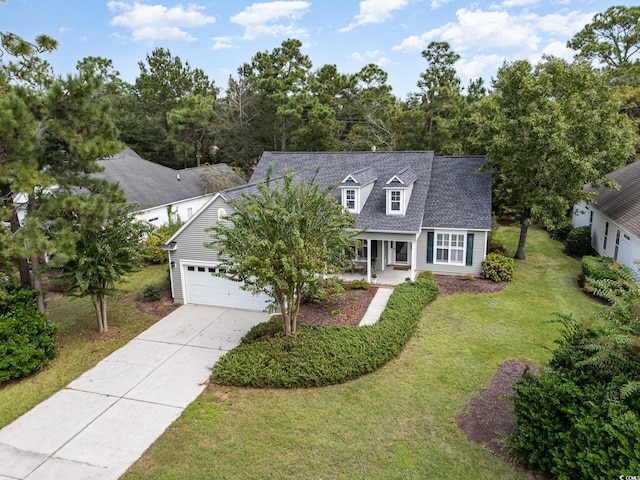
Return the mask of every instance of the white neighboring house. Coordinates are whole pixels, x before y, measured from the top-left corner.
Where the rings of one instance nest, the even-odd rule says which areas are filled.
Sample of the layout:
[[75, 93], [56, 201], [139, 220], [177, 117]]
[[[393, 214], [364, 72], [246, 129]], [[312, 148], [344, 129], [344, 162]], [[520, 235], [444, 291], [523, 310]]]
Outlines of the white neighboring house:
[[228, 176], [232, 186], [244, 183], [226, 164], [216, 164], [209, 167], [200, 167], [177, 170], [143, 159], [133, 149], [127, 148], [115, 156], [100, 160], [96, 163], [104, 168], [103, 172], [95, 173], [95, 177], [119, 184], [129, 202], [138, 204], [136, 215], [138, 219], [148, 221], [154, 226], [160, 226], [169, 223], [169, 219], [187, 221], [211, 198], [211, 194], [207, 193], [205, 182], [202, 177], [208, 168], [217, 170], [222, 174]]
[[592, 247], [599, 255], [610, 257], [629, 267], [636, 272], [640, 272], [640, 215], [640, 160], [606, 175], [620, 186], [619, 190], [601, 187], [595, 191], [589, 184], [584, 187], [589, 191], [596, 192], [595, 200], [591, 204], [581, 203], [574, 208], [572, 223], [572, 227], [590, 226], [591, 230]]

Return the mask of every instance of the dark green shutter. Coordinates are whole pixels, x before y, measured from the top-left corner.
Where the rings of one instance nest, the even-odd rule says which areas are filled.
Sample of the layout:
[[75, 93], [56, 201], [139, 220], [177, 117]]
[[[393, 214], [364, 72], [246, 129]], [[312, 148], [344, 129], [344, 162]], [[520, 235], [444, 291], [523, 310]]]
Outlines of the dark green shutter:
[[466, 258], [466, 265], [470, 267], [473, 263], [473, 258], [474, 238], [474, 234], [472, 233], [468, 233], [467, 236]]
[[376, 240], [372, 240], [371, 243], [371, 257], [372, 259], [376, 259], [378, 255], [378, 241]]
[[434, 232], [428, 232], [427, 235], [427, 263], [433, 263], [434, 238]]

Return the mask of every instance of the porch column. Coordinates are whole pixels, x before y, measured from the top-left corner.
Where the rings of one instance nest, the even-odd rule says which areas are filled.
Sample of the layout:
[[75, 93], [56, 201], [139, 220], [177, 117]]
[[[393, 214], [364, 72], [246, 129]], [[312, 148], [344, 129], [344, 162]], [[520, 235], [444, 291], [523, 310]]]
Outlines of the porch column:
[[366, 239], [367, 245], [367, 263], [366, 267], [367, 275], [367, 282], [371, 283], [371, 241], [368, 239]]
[[417, 259], [417, 240], [415, 240], [411, 242], [411, 254], [410, 273], [410, 277], [412, 281], [415, 280], [416, 269]]

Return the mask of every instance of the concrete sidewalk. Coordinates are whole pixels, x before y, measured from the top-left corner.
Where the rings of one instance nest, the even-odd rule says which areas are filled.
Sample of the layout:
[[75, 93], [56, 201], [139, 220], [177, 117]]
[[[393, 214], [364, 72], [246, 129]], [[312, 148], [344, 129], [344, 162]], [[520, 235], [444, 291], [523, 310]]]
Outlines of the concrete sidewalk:
[[394, 288], [388, 287], [379, 287], [367, 310], [359, 324], [359, 326], [367, 325], [371, 325], [375, 323], [380, 319], [380, 315], [384, 310], [390, 297], [394, 290]]
[[0, 480], [115, 480], [121, 476], [203, 390], [209, 378], [211, 368], [224, 353], [236, 346], [243, 335], [253, 326], [268, 319], [269, 314], [235, 309], [186, 305], [177, 309], [52, 396], [0, 431]]

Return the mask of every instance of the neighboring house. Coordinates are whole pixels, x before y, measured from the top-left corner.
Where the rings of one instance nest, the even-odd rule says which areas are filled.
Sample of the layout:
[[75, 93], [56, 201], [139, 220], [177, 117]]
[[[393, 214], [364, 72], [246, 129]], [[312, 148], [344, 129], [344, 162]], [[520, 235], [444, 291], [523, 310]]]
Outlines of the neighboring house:
[[172, 237], [164, 247], [169, 250], [173, 299], [179, 303], [194, 303], [256, 309], [264, 309], [265, 297], [242, 291], [239, 284], [212, 274], [217, 272], [219, 262], [216, 252], [203, 245], [212, 239], [206, 229], [233, 212], [231, 204], [245, 193], [255, 191], [257, 183], [265, 178], [268, 168], [272, 166], [274, 178], [290, 169], [308, 179], [319, 169], [316, 181], [323, 187], [334, 186], [337, 200], [355, 217], [356, 229], [363, 230], [352, 250], [353, 261], [370, 282], [374, 274], [381, 275], [387, 269], [406, 269], [406, 276], [413, 279], [418, 271], [429, 270], [436, 273], [479, 275], [486, 252], [487, 234], [491, 227], [491, 177], [489, 173], [477, 173], [485, 161], [485, 157], [434, 157], [433, 152], [389, 152], [283, 153], [264, 153], [248, 184], [219, 192]]
[[207, 190], [203, 175], [210, 169], [218, 170], [221, 175], [228, 176], [230, 185], [237, 185], [243, 183], [226, 164], [218, 164], [207, 167], [190, 168], [177, 170], [143, 159], [131, 149], [127, 148], [115, 156], [100, 160], [96, 163], [105, 169], [93, 176], [100, 178], [119, 184], [129, 202], [139, 204], [136, 214], [139, 219], [148, 221], [156, 227], [179, 219], [185, 221], [192, 217], [211, 197]]
[[596, 193], [595, 200], [589, 204], [583, 202], [574, 208], [572, 223], [572, 227], [591, 226], [592, 247], [600, 255], [610, 257], [638, 272], [640, 266], [635, 262], [640, 262], [640, 162], [634, 162], [606, 176], [619, 185], [619, 190], [601, 187], [596, 190], [590, 185], [586, 185], [585, 189]]

